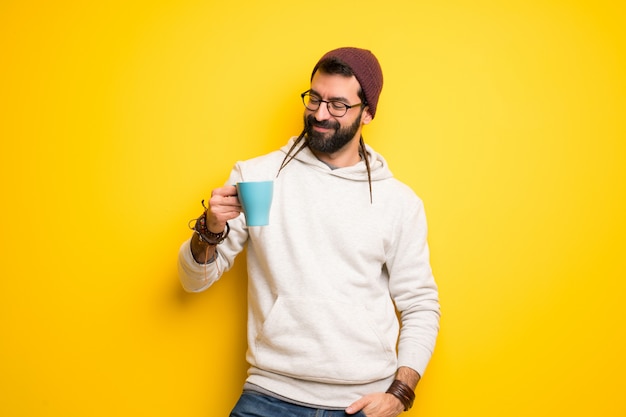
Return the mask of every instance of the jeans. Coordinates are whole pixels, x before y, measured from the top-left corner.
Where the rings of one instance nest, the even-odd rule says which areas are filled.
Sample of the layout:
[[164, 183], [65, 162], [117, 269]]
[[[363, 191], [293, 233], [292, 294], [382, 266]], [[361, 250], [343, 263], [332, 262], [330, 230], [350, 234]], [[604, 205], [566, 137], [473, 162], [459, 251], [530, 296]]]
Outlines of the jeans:
[[288, 403], [278, 399], [255, 392], [244, 391], [231, 413], [229, 417], [348, 417], [352, 416], [357, 417], [366, 417], [362, 411], [352, 415], [347, 414], [342, 410], [330, 410], [316, 409]]

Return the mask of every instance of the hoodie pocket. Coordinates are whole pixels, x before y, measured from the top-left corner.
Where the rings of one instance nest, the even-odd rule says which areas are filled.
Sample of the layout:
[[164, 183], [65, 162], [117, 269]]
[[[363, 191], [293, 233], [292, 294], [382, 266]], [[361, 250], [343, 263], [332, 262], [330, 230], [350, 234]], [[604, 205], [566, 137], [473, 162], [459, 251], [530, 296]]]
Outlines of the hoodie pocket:
[[347, 383], [366, 383], [389, 376], [396, 371], [395, 338], [384, 338], [376, 328], [368, 310], [362, 306], [326, 300], [303, 298], [278, 298], [255, 341], [254, 361], [256, 366], [265, 370], [301, 379], [324, 382]]

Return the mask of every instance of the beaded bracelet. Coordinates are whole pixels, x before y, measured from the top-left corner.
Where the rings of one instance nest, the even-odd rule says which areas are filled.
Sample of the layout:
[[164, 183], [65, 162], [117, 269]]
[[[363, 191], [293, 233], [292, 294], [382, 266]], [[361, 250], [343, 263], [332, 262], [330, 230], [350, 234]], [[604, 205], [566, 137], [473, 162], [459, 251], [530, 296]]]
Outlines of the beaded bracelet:
[[404, 407], [404, 411], [408, 411], [412, 406], [414, 402], [415, 396], [414, 392], [408, 385], [403, 382], [399, 380], [394, 380], [393, 382], [386, 392], [394, 396], [400, 400]]
[[204, 200], [201, 201], [202, 205], [205, 209], [202, 215], [196, 219], [193, 227], [189, 226], [194, 232], [198, 234], [200, 241], [204, 242], [211, 246], [215, 246], [221, 243], [225, 240], [228, 235], [230, 231], [230, 227], [227, 221], [225, 231], [214, 233], [208, 230], [206, 218], [208, 208], [204, 204]]

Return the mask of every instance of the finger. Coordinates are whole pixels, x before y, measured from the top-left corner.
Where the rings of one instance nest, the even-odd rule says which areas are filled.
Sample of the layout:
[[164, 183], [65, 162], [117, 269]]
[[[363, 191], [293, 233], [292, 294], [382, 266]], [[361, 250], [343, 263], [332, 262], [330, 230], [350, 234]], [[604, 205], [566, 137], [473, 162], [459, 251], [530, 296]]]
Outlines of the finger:
[[240, 203], [238, 198], [236, 194], [231, 194], [223, 188], [213, 190], [211, 198], [209, 201], [209, 205], [211, 206], [212, 210], [221, 211], [221, 208], [225, 208], [228, 210], [232, 209], [239, 210], [240, 208]]
[[235, 186], [227, 185], [225, 186], [213, 189], [211, 193], [211, 198], [218, 196], [224, 197], [225, 196], [236, 196], [237, 194], [237, 190]]
[[344, 411], [348, 414], [354, 414], [358, 412], [364, 408], [368, 403], [367, 398], [363, 397], [349, 405]]
[[237, 197], [238, 196], [225, 196], [221, 198], [220, 205], [220, 209], [225, 212], [230, 211], [235, 211], [238, 213], [242, 210], [240, 202]]
[[212, 204], [209, 213], [217, 217], [223, 218], [227, 216], [226, 220], [231, 219], [238, 216], [243, 210], [237, 199], [232, 197], [225, 197], [217, 204]]

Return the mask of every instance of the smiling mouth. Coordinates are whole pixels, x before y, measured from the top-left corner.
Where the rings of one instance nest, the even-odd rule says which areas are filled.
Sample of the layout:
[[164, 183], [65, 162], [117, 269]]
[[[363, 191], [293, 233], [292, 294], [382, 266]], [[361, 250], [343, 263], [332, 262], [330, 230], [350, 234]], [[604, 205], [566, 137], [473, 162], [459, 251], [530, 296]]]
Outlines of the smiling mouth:
[[326, 127], [317, 125], [313, 125], [313, 128], [318, 131], [322, 131], [324, 132], [329, 131], [333, 128], [329, 127]]
[[313, 117], [309, 115], [306, 119], [306, 124], [311, 131], [317, 132], [321, 134], [325, 134], [333, 131], [337, 131], [340, 125], [330, 120], [326, 120], [318, 121]]
[[316, 122], [312, 122], [311, 125], [315, 130], [322, 131], [326, 131], [335, 130], [336, 128], [332, 123]]

